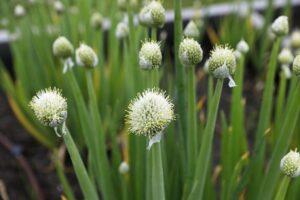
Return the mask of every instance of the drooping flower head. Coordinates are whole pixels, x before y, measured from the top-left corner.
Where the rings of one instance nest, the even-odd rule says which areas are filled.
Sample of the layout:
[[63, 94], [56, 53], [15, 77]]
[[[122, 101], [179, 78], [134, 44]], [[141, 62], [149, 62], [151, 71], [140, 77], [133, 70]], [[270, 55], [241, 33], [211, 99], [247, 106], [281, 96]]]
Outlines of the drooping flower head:
[[203, 52], [201, 47], [199, 43], [192, 38], [185, 38], [180, 44], [178, 54], [179, 52], [179, 56], [181, 63], [185, 66], [192, 66], [197, 64], [202, 60], [203, 56]]
[[98, 63], [98, 59], [97, 55], [93, 49], [87, 45], [85, 44], [81, 44], [79, 48], [77, 48], [75, 53], [76, 55], [76, 61], [78, 65], [83, 66], [87, 68], [94, 68]]
[[236, 67], [236, 60], [235, 55], [233, 50], [226, 45], [223, 46], [219, 45], [214, 48], [211, 52], [211, 54], [209, 60], [209, 72], [213, 74], [216, 78], [222, 78], [220, 79], [229, 78], [230, 82], [229, 81], [229, 86], [232, 87], [236, 86], [231, 76], [232, 75], [234, 74]]
[[150, 70], [155, 68], [159, 68], [161, 64], [162, 60], [162, 55], [159, 43], [154, 41], [147, 41], [143, 43], [141, 48], [139, 52], [139, 64], [141, 68], [142, 69], [146, 70]]
[[41, 123], [45, 125], [45, 126], [49, 126], [53, 128], [57, 127], [63, 124], [65, 121], [67, 117], [67, 101], [62, 95], [60, 90], [56, 88], [47, 88], [47, 89], [39, 91], [32, 99], [29, 105], [34, 112], [34, 113]]
[[157, 89], [148, 89], [142, 93], [137, 96], [129, 105], [127, 117], [126, 121], [129, 127], [129, 131], [137, 135], [142, 135], [146, 136], [150, 138], [154, 136], [163, 131], [174, 118], [174, 114], [173, 105], [170, 100], [168, 96], [167, 96], [161, 91]]
[[300, 156], [298, 152], [296, 151], [297, 150], [293, 151], [292, 150], [282, 158], [280, 164], [280, 168], [284, 175], [294, 178], [300, 175]]
[[158, 28], [156, 27], [161, 27], [164, 25], [165, 21], [165, 10], [160, 2], [156, 1], [152, 1], [142, 8], [139, 14], [139, 21], [141, 24], [142, 25], [149, 27]]

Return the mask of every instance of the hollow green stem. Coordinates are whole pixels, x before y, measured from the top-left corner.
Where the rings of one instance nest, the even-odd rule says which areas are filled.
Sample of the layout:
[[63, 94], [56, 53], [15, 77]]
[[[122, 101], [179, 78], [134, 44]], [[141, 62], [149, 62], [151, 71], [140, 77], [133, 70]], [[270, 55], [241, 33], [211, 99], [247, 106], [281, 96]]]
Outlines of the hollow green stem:
[[151, 152], [152, 150], [152, 168], [151, 172], [152, 178], [152, 199], [159, 200], [165, 200], [164, 178], [163, 171], [162, 159], [161, 146], [160, 142], [154, 144], [153, 145], [150, 150]]
[[212, 145], [214, 132], [217, 116], [222, 90], [223, 84], [223, 79], [219, 79], [217, 82], [216, 88], [214, 94], [211, 104], [211, 109], [209, 113], [208, 114], [208, 119], [202, 139], [200, 150], [200, 151], [197, 158], [196, 169], [193, 185], [191, 191], [189, 195], [188, 200], [197, 200], [202, 199], [203, 195], [204, 188], [207, 175], [209, 163], [209, 160], [211, 156], [212, 149]]
[[197, 123], [196, 102], [196, 91], [195, 86], [196, 82], [195, 81], [194, 66], [188, 66], [187, 68], [186, 66], [187, 74], [187, 83], [188, 103], [188, 125], [187, 129], [188, 145], [187, 143], [188, 151], [188, 168], [189, 176], [192, 176], [194, 173], [196, 157], [197, 157]]
[[279, 188], [277, 192], [274, 200], [285, 200], [285, 198], [289, 185], [289, 184], [291, 180], [291, 178], [287, 176], [284, 176], [281, 181]]
[[66, 125], [65, 124], [63, 125], [57, 129], [57, 131], [63, 138], [71, 159], [74, 169], [85, 199], [91, 199], [95, 200], [99, 199], [96, 190], [89, 177], [85, 167], [81, 158], [78, 150]]

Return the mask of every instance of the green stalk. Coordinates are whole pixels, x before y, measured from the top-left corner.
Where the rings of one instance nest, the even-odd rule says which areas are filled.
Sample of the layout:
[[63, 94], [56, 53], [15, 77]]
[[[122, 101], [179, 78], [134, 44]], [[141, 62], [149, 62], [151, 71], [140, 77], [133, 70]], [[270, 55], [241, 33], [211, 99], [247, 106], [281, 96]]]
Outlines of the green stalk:
[[[269, 128], [272, 111], [273, 99], [274, 87], [274, 83], [276, 70], [277, 58], [279, 50], [281, 43], [281, 38], [276, 38], [275, 44], [274, 44], [268, 66], [267, 78], [265, 84], [261, 107], [259, 117], [258, 125], [256, 133], [256, 138], [254, 148], [258, 153], [252, 158], [254, 163], [255, 167], [249, 170], [252, 170], [251, 175], [251, 180], [249, 190], [250, 199], [256, 199], [257, 192], [256, 192], [260, 185], [261, 180], [263, 171], [262, 171], [264, 163], [265, 149], [266, 146], [264, 138], [263, 140], [266, 130]], [[259, 147], [261, 139], [263, 141], [262, 145]]]
[[224, 79], [218, 79], [215, 91], [214, 96], [211, 103], [211, 109], [209, 113], [208, 114], [208, 119], [207, 123], [202, 139], [200, 150], [200, 152], [197, 158], [196, 169], [193, 185], [191, 192], [188, 197], [188, 200], [197, 200], [202, 199], [204, 191], [204, 188], [208, 170], [209, 162], [211, 156], [212, 148], [212, 144], [213, 140], [214, 132], [217, 116], [222, 90], [223, 84]]
[[75, 200], [74, 193], [73, 193], [66, 176], [64, 172], [64, 169], [62, 163], [61, 163], [58, 155], [58, 151], [55, 149], [53, 152], [53, 160], [59, 180], [62, 185], [64, 193], [66, 196], [68, 200]]
[[179, 129], [180, 138], [183, 138], [184, 141], [181, 141], [185, 147], [184, 149], [186, 149], [187, 142], [186, 133], [185, 135], [187, 129], [186, 118], [187, 120], [186, 113], [186, 104], [185, 106], [186, 100], [185, 91], [184, 68], [181, 64], [178, 55], [178, 51], [181, 39], [182, 39], [182, 16], [181, 12], [182, 8], [182, 0], [174, 0], [175, 14], [174, 31], [175, 29], [174, 40], [174, 45], [175, 43], [174, 49], [175, 55], [176, 81], [176, 98], [177, 102], [176, 103], [177, 107], [176, 108], [178, 115], [179, 116], [177, 122], [178, 120], [179, 125], [177, 126], [181, 129]]
[[285, 200], [286, 195], [289, 185], [289, 184], [291, 180], [291, 178], [287, 176], [284, 176], [281, 181], [279, 188], [277, 192], [274, 200]]
[[260, 189], [258, 199], [271, 200], [278, 181], [280, 175], [279, 164], [282, 157], [283, 157], [289, 146], [298, 118], [300, 110], [300, 106], [299, 102], [300, 96], [300, 83], [299, 80], [295, 89], [294, 94], [290, 103], [287, 107], [280, 130], [275, 146], [272, 152], [270, 162], [269, 162], [266, 175], [264, 177], [262, 184], [260, 184]]
[[95, 200], [99, 199], [96, 189], [92, 183], [89, 177], [85, 167], [79, 153], [77, 148], [68, 129], [65, 124], [63, 126], [58, 128], [57, 130], [60, 135], [62, 135], [63, 138], [66, 145], [66, 147], [70, 155], [71, 160], [77, 177], [85, 199]]
[[195, 163], [197, 156], [197, 124], [196, 97], [196, 93], [195, 84], [196, 84], [194, 71], [195, 67], [193, 66], [188, 66], [187, 68], [186, 66], [187, 74], [187, 80], [188, 106], [188, 125], [187, 129], [188, 141], [187, 148], [188, 146], [188, 167], [189, 177], [193, 176], [194, 173]]
[[160, 142], [154, 144], [153, 145], [150, 150], [152, 153], [152, 168], [151, 172], [152, 178], [152, 199], [155, 200], [165, 200], [165, 199], [164, 178], [162, 160], [162, 157], [161, 146]]

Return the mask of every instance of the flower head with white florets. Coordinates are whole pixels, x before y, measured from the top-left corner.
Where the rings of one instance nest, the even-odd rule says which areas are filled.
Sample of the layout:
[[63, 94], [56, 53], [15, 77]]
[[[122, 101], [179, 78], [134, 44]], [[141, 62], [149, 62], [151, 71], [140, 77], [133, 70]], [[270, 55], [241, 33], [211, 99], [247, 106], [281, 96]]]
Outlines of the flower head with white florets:
[[140, 24], [146, 26], [155, 28], [164, 26], [165, 20], [165, 10], [160, 2], [156, 1], [152, 1], [143, 7], [139, 14], [139, 20]]
[[53, 128], [56, 128], [62, 125], [65, 121], [67, 117], [67, 102], [66, 98], [63, 97], [60, 90], [56, 88], [47, 88], [47, 89], [39, 91], [32, 99], [29, 105], [34, 112], [34, 113], [41, 123], [45, 125], [45, 126], [49, 126]]
[[146, 70], [150, 70], [155, 68], [159, 68], [161, 64], [162, 60], [162, 55], [160, 47], [160, 43], [153, 41], [145, 41], [142, 45], [142, 46], [139, 52], [139, 64], [141, 68], [142, 69]]
[[300, 154], [296, 151], [298, 150], [292, 151], [292, 150], [282, 158], [280, 164], [280, 168], [284, 175], [294, 178], [300, 175]]
[[78, 65], [83, 66], [87, 68], [94, 68], [98, 63], [98, 59], [97, 55], [93, 49], [87, 45], [82, 43], [79, 48], [77, 48], [75, 53], [76, 55], [76, 61]]
[[74, 66], [74, 64], [71, 58], [74, 52], [74, 48], [70, 41], [65, 37], [63, 36], [59, 36], [53, 43], [52, 49], [54, 55], [64, 60], [64, 64], [63, 73], [65, 73]]
[[279, 17], [275, 19], [271, 26], [271, 29], [273, 33], [277, 36], [281, 36], [285, 35], [289, 32], [289, 28], [288, 17], [286, 16], [279, 16]]
[[286, 78], [291, 78], [292, 73], [291, 75], [290, 65], [293, 61], [294, 57], [291, 50], [289, 48], [286, 48], [282, 49], [278, 56], [278, 60], [281, 65], [281, 67]]
[[169, 123], [175, 119], [174, 114], [173, 104], [165, 93], [158, 89], [154, 88], [153, 89], [149, 89], [140, 94], [134, 99], [131, 102], [128, 108], [128, 113], [126, 117], [126, 122], [129, 127], [129, 131], [137, 135], [142, 135], [150, 138], [150, 140], [148, 148], [150, 148], [153, 143], [160, 141], [161, 135], [163, 130], [167, 127]]
[[232, 75], [234, 74], [236, 67], [236, 58], [233, 50], [227, 45], [221, 46], [223, 45], [218, 45], [211, 51], [209, 61], [209, 72], [213, 74], [216, 78], [220, 78], [222, 79], [227, 78], [230, 80], [229, 83], [229, 87], [235, 87], [236, 85], [234, 81], [231, 76]]
[[196, 65], [197, 64], [201, 61], [203, 57], [203, 53], [202, 49], [200, 45], [197, 41], [192, 38], [186, 38], [180, 43], [179, 47], [179, 51], [178, 52], [180, 60], [183, 65], [187, 67]]

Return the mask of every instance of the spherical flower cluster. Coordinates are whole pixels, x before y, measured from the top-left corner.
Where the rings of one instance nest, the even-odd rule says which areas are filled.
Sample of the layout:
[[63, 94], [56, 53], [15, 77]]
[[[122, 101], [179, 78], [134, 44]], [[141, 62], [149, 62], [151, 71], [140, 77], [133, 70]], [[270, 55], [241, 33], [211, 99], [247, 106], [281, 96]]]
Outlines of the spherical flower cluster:
[[126, 121], [129, 126], [129, 131], [137, 135], [142, 135], [146, 136], [150, 138], [162, 132], [174, 118], [173, 104], [172, 104], [167, 96], [161, 91], [157, 89], [149, 89], [140, 94], [130, 103]]
[[179, 50], [179, 56], [181, 63], [185, 66], [192, 66], [197, 64], [202, 60], [203, 56], [203, 52], [201, 47], [199, 43], [193, 39], [191, 38], [186, 38], [180, 43]]
[[190, 21], [187, 25], [184, 30], [184, 36], [191, 38], [197, 39], [198, 37], [199, 39], [200, 33], [199, 29], [194, 21]]
[[227, 46], [216, 46], [211, 52], [210, 58], [209, 61], [209, 71], [214, 74], [216, 78], [227, 78], [229, 74], [230, 75], [234, 74], [236, 67], [236, 61], [235, 57], [234, 52], [232, 49]]
[[98, 30], [102, 28], [103, 18], [101, 14], [97, 12], [96, 12], [92, 14], [90, 21], [91, 26], [95, 29]]
[[296, 74], [294, 75], [300, 76], [300, 54], [296, 56], [293, 62], [293, 72]]
[[285, 34], [287, 34], [289, 30], [288, 17], [286, 16], [281, 16], [279, 17], [272, 23], [271, 28], [272, 32], [277, 36], [287, 35]]
[[119, 166], [119, 168], [118, 169], [120, 174], [124, 174], [128, 173], [129, 169], [129, 164], [128, 166], [127, 162], [123, 161]]
[[278, 60], [281, 64], [285, 64], [287, 65], [292, 63], [294, 58], [292, 53], [290, 49], [286, 48], [282, 49], [278, 56]]
[[145, 26], [157, 28], [157, 27], [161, 27], [164, 25], [165, 21], [165, 10], [160, 2], [155, 1], [151, 1], [150, 3], [143, 7], [139, 14], [139, 18], [140, 24]]
[[70, 41], [66, 38], [62, 36], [60, 36], [54, 41], [52, 49], [53, 49], [53, 53], [54, 55], [59, 57], [65, 59], [72, 56], [73, 52], [74, 52], [74, 48]]
[[65, 9], [63, 3], [61, 1], [57, 0], [56, 0], [53, 5], [55, 11], [59, 14], [61, 14], [64, 10]]
[[118, 39], [123, 39], [127, 37], [129, 33], [129, 29], [127, 24], [123, 22], [119, 22], [121, 23], [117, 23], [119, 24], [117, 25], [115, 34]]
[[248, 53], [249, 49], [249, 46], [246, 41], [242, 39], [243, 40], [240, 40], [236, 47], [236, 48], [239, 52], [244, 54]]
[[34, 112], [36, 116], [44, 125], [49, 126], [54, 128], [59, 126], [63, 124], [65, 121], [67, 117], [67, 102], [65, 98], [61, 96], [61, 90], [54, 88], [47, 88], [49, 89], [42, 90], [37, 93], [32, 99], [29, 105]]
[[154, 41], [150, 41], [148, 42], [144, 42], [140, 50], [139, 55], [139, 64], [141, 68], [142, 69], [146, 70], [150, 70], [154, 68], [158, 68], [161, 64], [162, 60], [162, 55], [159, 43], [158, 43]]
[[92, 68], [96, 66], [98, 63], [98, 58], [96, 54], [92, 48], [84, 44], [81, 44], [79, 48], [76, 49], [76, 61], [78, 65], [83, 66], [88, 68]]
[[300, 175], [300, 156], [298, 152], [296, 151], [291, 151], [281, 159], [280, 166], [281, 171], [287, 176], [294, 178]]
[[20, 6], [19, 4], [15, 6], [14, 11], [14, 15], [17, 17], [21, 17], [25, 15], [26, 13], [25, 9], [21, 4]]
[[299, 47], [300, 49], [300, 31], [298, 30], [296, 30], [292, 32], [291, 37], [291, 44], [292, 48], [298, 49]]

